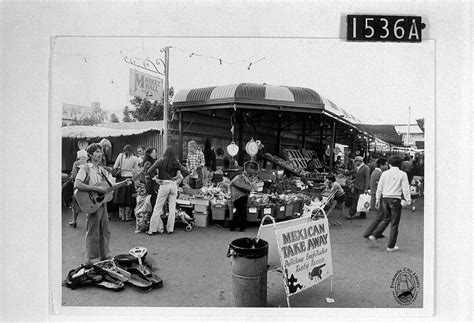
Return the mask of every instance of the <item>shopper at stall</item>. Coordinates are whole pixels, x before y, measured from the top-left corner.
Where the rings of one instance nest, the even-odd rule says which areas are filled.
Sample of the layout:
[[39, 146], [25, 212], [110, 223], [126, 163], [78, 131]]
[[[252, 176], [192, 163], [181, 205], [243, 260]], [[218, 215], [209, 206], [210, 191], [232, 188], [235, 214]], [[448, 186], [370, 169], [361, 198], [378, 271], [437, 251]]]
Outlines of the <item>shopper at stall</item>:
[[145, 156], [144, 157], [142, 173], [144, 174], [145, 184], [145, 188], [148, 195], [152, 195], [150, 201], [153, 207], [154, 207], [156, 201], [158, 188], [158, 184], [152, 178], [157, 175], [156, 171], [151, 172], [151, 174], [148, 173], [149, 168], [156, 162], [157, 158], [157, 149], [153, 147], [149, 147], [145, 152]]
[[[111, 259], [111, 255], [109, 247], [110, 234], [108, 213], [106, 203], [100, 205], [98, 210], [92, 213], [86, 215], [86, 249], [85, 260], [88, 265], [102, 260]], [[100, 165], [103, 155], [102, 147], [98, 144], [94, 143], [87, 147], [87, 152], [90, 159], [89, 162], [81, 167], [76, 177], [74, 185], [79, 191], [94, 192], [105, 194], [107, 192], [107, 188], [95, 185], [105, 180], [109, 186], [112, 179], [110, 174]], [[116, 188], [118, 184], [113, 184], [112, 188]], [[131, 184], [130, 180], [127, 184]]]
[[220, 170], [224, 169], [224, 165], [225, 155], [224, 150], [220, 147], [216, 149], [216, 170]]
[[373, 240], [380, 236], [389, 224], [391, 224], [390, 235], [387, 247], [387, 251], [392, 252], [397, 250], [400, 248], [396, 245], [398, 233], [398, 228], [401, 216], [402, 204], [402, 196], [406, 201], [407, 205], [411, 205], [411, 198], [410, 189], [406, 173], [400, 170], [402, 159], [398, 156], [394, 156], [389, 159], [390, 169], [382, 173], [378, 185], [376, 193], [376, 209], [382, 207], [383, 220], [379, 224], [369, 239]]
[[233, 208], [237, 209], [233, 215], [232, 221], [230, 227], [230, 231], [235, 231], [236, 228], [239, 227], [241, 232], [246, 230], [247, 226], [247, 206], [249, 195], [251, 191], [256, 189], [253, 178], [256, 173], [255, 169], [245, 169], [243, 173], [234, 177], [231, 182], [230, 186], [231, 194], [231, 199], [233, 206], [231, 209]]
[[[88, 154], [86, 150], [79, 150], [77, 153], [77, 160], [73, 162], [72, 170], [70, 176], [70, 180], [73, 184], [74, 183], [77, 175], [80, 168], [80, 166], [85, 165], [88, 159]], [[78, 216], [82, 211], [79, 207], [79, 206], [73, 194], [72, 196], [72, 206], [71, 204], [72, 212], [72, 216], [71, 220], [69, 223], [70, 227], [76, 228], [77, 226], [77, 220]]]
[[139, 145], [137, 148], [138, 166], [141, 167], [142, 167], [144, 158], [145, 156], [145, 147], [143, 145]]
[[356, 217], [357, 206], [357, 202], [361, 194], [367, 194], [370, 186], [370, 171], [368, 166], [364, 164], [362, 156], [356, 156], [354, 159], [354, 169], [348, 173], [353, 175], [354, 177], [355, 201], [350, 208], [349, 213], [346, 219], [366, 219], [366, 212], [360, 212], [359, 216]]
[[203, 175], [202, 170], [205, 164], [205, 160], [204, 155], [201, 150], [199, 150], [196, 142], [191, 140], [188, 144], [187, 167], [190, 174], [189, 177], [189, 183], [190, 187], [194, 189], [198, 189], [202, 188], [203, 184]]
[[406, 173], [409, 183], [411, 183], [413, 176], [413, 172], [412, 174], [413, 168], [413, 164], [411, 160], [411, 156], [405, 156], [403, 160], [400, 169]]
[[[157, 232], [164, 233], [164, 226], [161, 217], [165, 203], [168, 201], [169, 212], [166, 227], [167, 233], [171, 234], [174, 230], [176, 208], [177, 186], [177, 180], [188, 175], [188, 171], [186, 167], [182, 166], [176, 158], [174, 149], [172, 147], [168, 147], [165, 151], [163, 158], [154, 163], [148, 170], [148, 174], [151, 175], [156, 170], [158, 175], [155, 177], [160, 186], [158, 193], [157, 199], [150, 222], [149, 235], [153, 235]], [[182, 174], [177, 174], [179, 170]]]
[[332, 174], [330, 174], [326, 176], [325, 181], [326, 190], [330, 192], [335, 194], [333, 199], [331, 202], [331, 208], [337, 207], [337, 206], [343, 209], [344, 208], [345, 194], [344, 190], [343, 189], [340, 184], [336, 181], [336, 177]]
[[[376, 214], [374, 219], [366, 230], [363, 236], [367, 239], [371, 238], [368, 237], [373, 236], [374, 231], [383, 219], [382, 210], [375, 208], [376, 197], [376, 193], [378, 186], [379, 181], [382, 173], [388, 169], [388, 161], [384, 158], [380, 158], [376, 160], [376, 167], [372, 173], [370, 179], [371, 204], [371, 209], [374, 210]], [[382, 238], [384, 233], [382, 232], [376, 238]], [[375, 238], [373, 238], [370, 240], [374, 240]]]
[[[119, 168], [120, 172], [116, 179], [119, 182], [129, 179], [138, 174], [138, 157], [133, 155], [133, 149], [131, 145], [125, 145], [122, 153], [119, 154], [116, 160], [113, 168], [115, 169]], [[130, 185], [121, 187], [114, 193], [114, 204], [119, 207], [119, 218], [123, 221], [131, 221], [132, 212], [136, 203], [134, 186]]]

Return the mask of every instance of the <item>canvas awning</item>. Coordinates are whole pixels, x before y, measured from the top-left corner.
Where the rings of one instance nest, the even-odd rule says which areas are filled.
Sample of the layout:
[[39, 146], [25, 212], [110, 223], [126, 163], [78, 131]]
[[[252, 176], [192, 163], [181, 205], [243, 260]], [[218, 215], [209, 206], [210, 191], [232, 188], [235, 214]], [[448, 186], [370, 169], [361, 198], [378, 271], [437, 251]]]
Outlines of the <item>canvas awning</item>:
[[83, 139], [92, 138], [100, 138], [115, 137], [135, 135], [141, 134], [150, 131], [161, 131], [162, 129], [158, 127], [150, 127], [139, 129], [117, 129], [105, 127], [91, 126], [67, 126], [62, 128], [62, 137], [65, 138]]

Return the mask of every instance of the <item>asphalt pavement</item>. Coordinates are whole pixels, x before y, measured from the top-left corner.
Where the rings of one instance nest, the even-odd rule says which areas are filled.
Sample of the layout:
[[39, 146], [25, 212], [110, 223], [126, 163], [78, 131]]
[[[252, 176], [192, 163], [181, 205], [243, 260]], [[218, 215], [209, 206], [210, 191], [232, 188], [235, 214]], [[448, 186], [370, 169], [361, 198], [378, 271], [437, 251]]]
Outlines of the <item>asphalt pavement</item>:
[[[232, 273], [230, 260], [226, 256], [229, 243], [240, 237], [256, 237], [259, 224], [255, 223], [244, 232], [232, 232], [218, 224], [204, 228], [196, 227], [190, 232], [186, 232], [183, 224], [177, 223], [173, 234], [161, 234], [150, 236], [143, 233], [134, 234], [135, 222], [121, 222], [116, 214], [111, 214], [110, 226], [111, 230], [110, 248], [113, 255], [127, 253], [131, 247], [142, 246], [148, 249], [147, 261], [152, 264], [154, 272], [163, 279], [164, 286], [148, 293], [140, 293], [126, 286], [123, 291], [115, 292], [94, 287], [85, 287], [73, 290], [62, 286], [62, 306], [97, 306], [196, 307], [231, 307]], [[386, 251], [387, 238], [380, 239], [373, 243], [366, 242], [362, 233], [376, 214], [370, 211], [367, 219], [344, 220], [338, 210], [334, 211], [329, 218], [330, 223], [341, 222], [340, 226], [330, 226], [330, 235], [334, 273], [332, 294], [330, 279], [290, 297], [291, 307], [377, 308], [423, 307], [423, 198], [416, 201], [417, 210], [403, 209], [399, 230], [398, 243], [399, 251], [391, 253]], [[83, 262], [85, 245], [84, 215], [79, 216], [77, 228], [71, 228], [68, 224], [71, 212], [67, 207], [62, 210], [62, 277], [65, 278], [69, 270], [77, 267]], [[417, 297], [414, 302], [407, 306], [398, 303], [393, 294], [392, 281], [396, 273], [404, 268], [408, 268], [417, 275], [420, 281]], [[278, 272], [272, 270], [267, 277], [267, 297], [268, 307], [287, 307], [282, 275]], [[389, 233], [389, 228], [384, 232], [387, 237]]]

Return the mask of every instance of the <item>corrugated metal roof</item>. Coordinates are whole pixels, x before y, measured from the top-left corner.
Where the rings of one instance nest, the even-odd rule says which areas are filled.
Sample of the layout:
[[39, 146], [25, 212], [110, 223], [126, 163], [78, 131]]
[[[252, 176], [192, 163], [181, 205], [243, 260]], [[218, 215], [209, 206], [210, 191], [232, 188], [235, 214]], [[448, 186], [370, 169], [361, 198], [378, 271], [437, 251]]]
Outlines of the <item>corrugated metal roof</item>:
[[186, 101], [202, 101], [207, 100], [209, 99], [212, 92], [216, 87], [214, 86], [215, 87], [211, 87], [195, 89], [190, 90], [186, 98]]
[[185, 90], [181, 90], [176, 93], [173, 99], [173, 102], [185, 102], [187, 97], [187, 96], [191, 90], [192, 89], [183, 89]]
[[308, 88], [292, 87], [286, 87], [292, 92], [295, 102], [306, 103], [317, 103], [321, 104], [323, 103], [321, 98], [319, 94], [313, 90]]
[[265, 85], [265, 99], [270, 100], [292, 101], [295, 101], [295, 99], [292, 92], [286, 87], [277, 86], [269, 85]]
[[274, 100], [310, 104], [323, 104], [322, 98], [318, 93], [311, 89], [306, 88], [282, 86], [278, 86], [266, 84], [244, 83], [229, 85], [181, 90], [175, 95], [174, 102], [187, 102], [211, 100], [228, 99], [266, 100]]
[[209, 99], [217, 99], [234, 98], [235, 94], [235, 92], [239, 84], [231, 84], [233, 85], [219, 86], [215, 87], [210, 96]]
[[242, 83], [240, 84], [239, 84], [235, 92], [235, 98], [238, 99], [246, 99], [261, 100], [265, 100], [265, 86], [260, 84], [246, 83]]

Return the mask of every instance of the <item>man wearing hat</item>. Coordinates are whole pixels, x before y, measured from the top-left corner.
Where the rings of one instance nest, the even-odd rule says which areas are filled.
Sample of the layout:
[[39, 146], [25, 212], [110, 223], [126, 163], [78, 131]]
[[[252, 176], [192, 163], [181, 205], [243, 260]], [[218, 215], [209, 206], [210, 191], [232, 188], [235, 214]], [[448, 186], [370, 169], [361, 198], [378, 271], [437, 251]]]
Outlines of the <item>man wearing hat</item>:
[[366, 212], [360, 212], [359, 216], [355, 216], [357, 209], [357, 202], [361, 194], [367, 194], [369, 190], [370, 184], [370, 170], [368, 166], [364, 162], [362, 156], [356, 156], [354, 160], [354, 169], [349, 173], [354, 175], [355, 181], [354, 180], [355, 198], [356, 196], [355, 202], [350, 208], [348, 216], [346, 216], [346, 219], [354, 219], [352, 218], [361, 219], [366, 219]]

